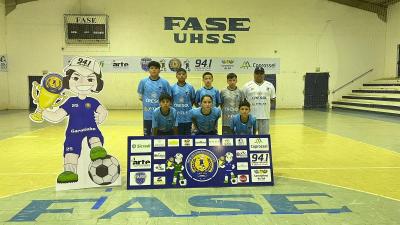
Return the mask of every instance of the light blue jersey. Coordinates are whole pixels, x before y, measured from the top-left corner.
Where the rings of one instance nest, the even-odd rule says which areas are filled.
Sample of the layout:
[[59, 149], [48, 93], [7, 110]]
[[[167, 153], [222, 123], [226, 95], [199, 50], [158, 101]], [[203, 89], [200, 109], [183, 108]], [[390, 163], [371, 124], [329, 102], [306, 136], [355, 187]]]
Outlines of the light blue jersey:
[[186, 82], [184, 86], [181, 86], [176, 83], [172, 86], [171, 90], [173, 99], [173, 107], [176, 109], [177, 113], [177, 117], [178, 123], [188, 123], [192, 122], [191, 118], [190, 111], [192, 108], [192, 103], [194, 102], [195, 98], [195, 92], [193, 86], [187, 83]]
[[250, 114], [248, 119], [247, 123], [243, 123], [240, 118], [240, 114], [236, 114], [232, 119], [231, 122], [231, 126], [230, 126], [234, 133], [235, 134], [240, 135], [244, 135], [255, 134], [256, 126], [256, 118]]
[[201, 108], [196, 108], [191, 110], [191, 118], [192, 118], [195, 125], [201, 133], [208, 133], [216, 130], [216, 128], [217, 122], [221, 115], [221, 111], [219, 108], [213, 107], [212, 108], [210, 114], [206, 115], [201, 112]]
[[152, 128], [157, 128], [160, 130], [158, 131], [166, 132], [171, 131], [173, 127], [177, 127], [178, 126], [177, 117], [177, 112], [174, 108], [170, 107], [170, 111], [169, 111], [168, 115], [163, 115], [160, 107], [159, 107], [155, 109], [152, 116]]
[[154, 110], [158, 107], [159, 107], [159, 96], [163, 93], [167, 93], [171, 96], [171, 89], [169, 84], [167, 80], [160, 78], [156, 80], [152, 80], [148, 77], [143, 79], [142, 79], [139, 84], [137, 92], [142, 98], [144, 120], [152, 120], [152, 115]]
[[201, 105], [201, 97], [205, 95], [209, 95], [212, 97], [213, 101], [213, 105], [214, 107], [218, 107], [221, 103], [220, 95], [219, 90], [213, 87], [209, 89], [203, 87], [196, 91], [196, 97], [195, 102], [199, 105]]

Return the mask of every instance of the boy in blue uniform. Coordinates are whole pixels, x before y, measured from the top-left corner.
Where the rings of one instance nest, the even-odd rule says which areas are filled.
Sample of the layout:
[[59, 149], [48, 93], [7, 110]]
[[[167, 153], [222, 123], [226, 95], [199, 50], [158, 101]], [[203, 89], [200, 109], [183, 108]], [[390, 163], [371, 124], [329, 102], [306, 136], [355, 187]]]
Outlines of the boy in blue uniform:
[[78, 160], [81, 154], [82, 142], [84, 138], [87, 138], [87, 143], [91, 149], [90, 152], [90, 157], [92, 161], [106, 157], [108, 152], [103, 148], [104, 140], [101, 132], [98, 127], [106, 118], [108, 113], [104, 106], [95, 98], [90, 97], [91, 94], [100, 92], [103, 88], [103, 84], [101, 69], [99, 63], [92, 58], [86, 57], [74, 57], [64, 71], [66, 76], [62, 79], [64, 88], [68, 89], [78, 96], [71, 97], [55, 111], [47, 110], [43, 111], [43, 118], [48, 121], [54, 123], [61, 122], [64, 118], [69, 117], [68, 124], [65, 135], [66, 137], [64, 144], [64, 172], [58, 175], [57, 180], [58, 183], [72, 183], [78, 181], [77, 166], [78, 168]]
[[187, 77], [187, 73], [185, 69], [179, 68], [176, 72], [176, 77], [178, 81], [177, 83], [173, 85], [171, 89], [173, 101], [173, 107], [177, 110], [178, 132], [181, 135], [191, 135], [191, 130], [192, 122], [190, 112], [195, 99], [195, 92], [193, 86], [186, 82]]
[[212, 73], [208, 72], [205, 72], [202, 77], [203, 77], [204, 87], [201, 88], [196, 91], [196, 95], [195, 102], [197, 106], [200, 106], [201, 100], [204, 95], [208, 95], [212, 97], [213, 101], [213, 105], [214, 107], [218, 107], [221, 103], [219, 90], [215, 88], [212, 85], [213, 80], [213, 76]]
[[160, 65], [157, 61], [152, 61], [148, 63], [149, 72], [150, 76], [141, 80], [138, 87], [139, 100], [142, 101], [143, 107], [143, 118], [144, 136], [148, 136], [151, 135], [152, 121], [152, 116], [153, 112], [159, 105], [159, 98], [162, 92], [171, 95], [171, 89], [168, 81], [164, 79], [159, 76], [160, 70]]
[[159, 99], [160, 107], [156, 108], [153, 113], [152, 118], [152, 132], [153, 136], [162, 135], [176, 135], [178, 134], [178, 130], [177, 113], [175, 109], [171, 107], [172, 98], [169, 94], [164, 93], [162, 94], [161, 94]]
[[232, 118], [230, 127], [234, 134], [243, 135], [256, 134], [256, 118], [250, 114], [250, 103], [246, 100], [245, 100], [240, 103], [239, 108], [239, 114], [236, 115]]
[[191, 111], [191, 115], [193, 124], [196, 131], [196, 135], [217, 135], [217, 122], [221, 115], [221, 110], [217, 108], [212, 106], [213, 102], [212, 96], [208, 95], [203, 95], [201, 99], [201, 106], [200, 108], [192, 109]]

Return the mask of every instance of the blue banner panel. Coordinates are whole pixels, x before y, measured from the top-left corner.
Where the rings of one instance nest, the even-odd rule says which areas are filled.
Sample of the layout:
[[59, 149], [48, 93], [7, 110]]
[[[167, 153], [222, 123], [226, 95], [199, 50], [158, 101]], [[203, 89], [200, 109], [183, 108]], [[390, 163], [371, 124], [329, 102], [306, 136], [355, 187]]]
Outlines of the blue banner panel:
[[274, 185], [273, 175], [272, 156], [270, 135], [237, 135], [205, 136], [197, 135], [195, 136], [158, 136], [150, 137], [136, 136], [128, 137], [127, 189], [175, 188], [212, 187], [224, 187]]

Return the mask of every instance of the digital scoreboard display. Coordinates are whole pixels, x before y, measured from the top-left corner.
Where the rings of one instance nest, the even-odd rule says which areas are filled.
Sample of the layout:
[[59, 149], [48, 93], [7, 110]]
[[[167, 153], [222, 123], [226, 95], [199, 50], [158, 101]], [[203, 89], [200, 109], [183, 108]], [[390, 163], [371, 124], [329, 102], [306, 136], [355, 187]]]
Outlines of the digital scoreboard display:
[[65, 35], [66, 43], [72, 44], [74, 43], [78, 43], [82, 44], [86, 43], [90, 44], [91, 43], [108, 43], [108, 15], [64, 15], [65, 25]]

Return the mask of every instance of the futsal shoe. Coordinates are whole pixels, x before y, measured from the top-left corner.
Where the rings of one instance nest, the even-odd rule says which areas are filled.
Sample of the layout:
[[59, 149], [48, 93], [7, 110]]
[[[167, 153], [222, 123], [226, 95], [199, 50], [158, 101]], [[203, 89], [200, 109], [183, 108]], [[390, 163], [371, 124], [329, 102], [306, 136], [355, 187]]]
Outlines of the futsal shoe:
[[74, 183], [78, 181], [78, 175], [76, 173], [69, 171], [66, 171], [62, 172], [62, 173], [58, 175], [57, 179], [57, 183]]
[[231, 180], [231, 184], [237, 184], [237, 178], [234, 176], [232, 176]]
[[106, 158], [107, 154], [106, 150], [102, 147], [101, 146], [97, 146], [93, 148], [90, 151], [90, 157], [92, 161], [94, 161], [98, 159], [102, 159]]

